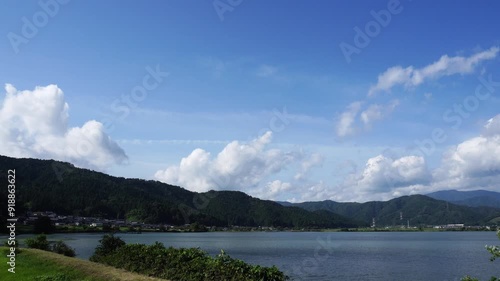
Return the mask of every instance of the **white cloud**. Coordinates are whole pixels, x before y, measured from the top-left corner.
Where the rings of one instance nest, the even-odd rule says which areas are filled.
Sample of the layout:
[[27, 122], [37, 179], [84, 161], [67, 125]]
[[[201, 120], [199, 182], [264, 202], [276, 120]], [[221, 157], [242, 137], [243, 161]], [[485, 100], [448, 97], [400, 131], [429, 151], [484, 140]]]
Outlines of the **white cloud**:
[[482, 135], [468, 139], [449, 149], [443, 156], [441, 160], [441, 165], [432, 171], [427, 170], [424, 157], [408, 156], [395, 159], [380, 155], [368, 160], [364, 170], [361, 174], [351, 174], [340, 187], [334, 188], [334, 194], [348, 193], [342, 197], [348, 200], [356, 200], [360, 201], [388, 199], [398, 196], [413, 194], [422, 194], [445, 189], [470, 190], [479, 189], [498, 190], [498, 182], [500, 182], [500, 132], [499, 128], [500, 114], [487, 121]]
[[355, 170], [345, 178], [343, 182], [334, 186], [331, 186], [322, 181], [315, 183], [310, 183], [301, 188], [297, 187], [292, 189], [298, 195], [287, 201], [294, 202], [315, 201], [332, 200], [342, 202], [363, 202], [375, 200], [387, 200], [399, 196], [410, 194], [421, 193], [422, 187], [430, 181], [431, 175], [428, 169], [424, 158], [416, 156], [406, 156], [395, 159], [381, 155], [368, 159], [363, 171], [359, 173]]
[[482, 135], [469, 139], [450, 149], [444, 156], [442, 160], [442, 166], [434, 172], [437, 180], [449, 182], [453, 180], [455, 187], [460, 188], [467, 188], [473, 185], [479, 186], [486, 183], [492, 177], [500, 177], [500, 115], [498, 115], [488, 121], [484, 127], [484, 131]]
[[[368, 159], [363, 170], [352, 169], [342, 182], [336, 185], [329, 185], [321, 181], [314, 183], [308, 182], [300, 186], [293, 184], [289, 194], [294, 195], [289, 201], [294, 202], [332, 200], [344, 202], [348, 201], [363, 202], [377, 200], [387, 200], [405, 195], [420, 194], [426, 194], [434, 191], [447, 189], [468, 190], [474, 190], [481, 189], [498, 191], [500, 179], [500, 114], [486, 121], [481, 135], [466, 140], [450, 148], [442, 157], [440, 166], [432, 170], [427, 167], [426, 158], [419, 156], [411, 155], [400, 157], [392, 157], [384, 155], [379, 155]], [[343, 163], [344, 167], [350, 163]]]
[[315, 154], [311, 154], [309, 158], [302, 161], [300, 170], [298, 171], [294, 177], [295, 180], [301, 180], [305, 179], [307, 175], [312, 168], [317, 166], [321, 166], [325, 160], [323, 156], [317, 153], [313, 153]]
[[366, 127], [370, 127], [373, 122], [381, 120], [386, 116], [390, 114], [399, 104], [399, 100], [394, 100], [387, 105], [383, 105], [375, 104], [371, 105], [359, 115], [362, 121]]
[[356, 117], [361, 108], [362, 103], [360, 102], [353, 102], [347, 107], [346, 111], [342, 113], [339, 117], [337, 121], [336, 132], [339, 137], [343, 137], [351, 135], [355, 133], [354, 122], [355, 124]]
[[412, 80], [412, 75], [414, 72], [413, 66], [408, 67], [404, 68], [400, 66], [395, 66], [389, 68], [383, 73], [378, 76], [378, 81], [376, 85], [371, 87], [368, 95], [370, 96], [374, 95], [378, 91], [384, 90], [388, 91], [394, 86], [400, 84], [408, 85]]
[[398, 66], [390, 67], [383, 73], [378, 76], [377, 84], [370, 88], [368, 95], [372, 96], [378, 92], [383, 91], [389, 91], [395, 86], [402, 85], [408, 88], [417, 86], [429, 79], [436, 79], [443, 76], [448, 76], [456, 74], [467, 74], [473, 72], [476, 66], [481, 62], [486, 60], [490, 60], [496, 57], [500, 49], [495, 46], [485, 51], [479, 52], [469, 57], [458, 56], [450, 57], [448, 55], [444, 55], [437, 61], [424, 67], [417, 69], [413, 66], [409, 66], [405, 68]]
[[[383, 120], [387, 115], [391, 114], [394, 109], [399, 105], [399, 100], [393, 100], [388, 104], [384, 105], [378, 104], [372, 104], [362, 111], [362, 102], [354, 102], [350, 104], [347, 108], [337, 119], [336, 129], [336, 133], [338, 137], [345, 137], [353, 135], [367, 129], [371, 128], [372, 124], [377, 121]], [[360, 128], [360, 123], [364, 123], [364, 128]]]
[[55, 85], [51, 85], [44, 87], [37, 87], [32, 91], [19, 91], [8, 83], [5, 88], [7, 93], [0, 108], [0, 140], [2, 144], [0, 150], [1, 154], [14, 157], [27, 157], [47, 159], [53, 159], [70, 162], [78, 166], [103, 170], [111, 165], [125, 162], [127, 157], [124, 151], [104, 132], [103, 125], [96, 121], [88, 121], [81, 127], [68, 128], [69, 106], [65, 101], [63, 91]]
[[500, 135], [500, 114], [492, 118], [487, 121], [484, 127], [484, 131], [483, 134], [487, 136]]
[[325, 183], [323, 181], [319, 181], [319, 182], [305, 186], [301, 190], [300, 188], [299, 198], [294, 197], [286, 200], [293, 203], [309, 201], [317, 201], [330, 200], [335, 199], [335, 190], [330, 187]]
[[428, 169], [424, 158], [416, 156], [406, 156], [394, 159], [383, 155], [378, 156], [368, 159], [364, 169], [359, 173], [355, 170], [345, 178], [343, 182], [334, 186], [330, 186], [322, 181], [305, 187], [300, 191], [299, 196], [292, 198], [291, 201], [297, 202], [331, 200], [343, 202], [363, 202], [375, 200], [387, 200], [399, 196], [410, 194], [421, 193], [423, 187], [430, 182], [431, 175]]
[[264, 180], [270, 176], [277, 174], [290, 165], [302, 159], [304, 155], [294, 152], [287, 152], [277, 149], [268, 149], [267, 146], [271, 141], [273, 134], [269, 131], [260, 137], [247, 144], [234, 141], [225, 146], [223, 150], [218, 153], [216, 157], [211, 157], [210, 153], [202, 149], [196, 149], [188, 156], [182, 159], [179, 165], [171, 166], [164, 170], [156, 171], [155, 178], [161, 181], [182, 186], [190, 190], [200, 192], [212, 189], [218, 190], [225, 189], [242, 190], [247, 191], [257, 188], [262, 185]]
[[278, 196], [292, 189], [292, 184], [288, 182], [283, 182], [280, 180], [276, 180], [269, 182], [263, 187], [259, 187], [252, 189], [249, 193], [261, 199], [272, 200], [276, 200], [277, 196]]
[[379, 154], [378, 156], [368, 159], [365, 168], [360, 177], [356, 178], [356, 184], [360, 190], [374, 192], [387, 192], [394, 188], [404, 186], [419, 184], [429, 181], [429, 173], [424, 158], [417, 156], [407, 156], [396, 159], [389, 158]]

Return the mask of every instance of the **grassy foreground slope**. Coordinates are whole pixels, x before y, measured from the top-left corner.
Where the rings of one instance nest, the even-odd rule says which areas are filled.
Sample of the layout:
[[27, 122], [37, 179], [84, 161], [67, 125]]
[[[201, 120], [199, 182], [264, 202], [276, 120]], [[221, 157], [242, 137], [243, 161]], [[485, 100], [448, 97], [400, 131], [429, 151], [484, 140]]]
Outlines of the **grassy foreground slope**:
[[100, 281], [165, 281], [165, 279], [161, 279], [153, 278], [129, 272], [119, 269], [88, 261], [75, 258], [66, 257], [62, 255], [35, 249], [22, 249], [22, 252], [17, 255], [16, 260], [16, 274], [8, 273], [7, 257], [3, 254], [7, 248], [0, 246], [2, 255], [0, 259], [0, 263], [3, 267], [0, 271], [0, 280], [5, 281]]

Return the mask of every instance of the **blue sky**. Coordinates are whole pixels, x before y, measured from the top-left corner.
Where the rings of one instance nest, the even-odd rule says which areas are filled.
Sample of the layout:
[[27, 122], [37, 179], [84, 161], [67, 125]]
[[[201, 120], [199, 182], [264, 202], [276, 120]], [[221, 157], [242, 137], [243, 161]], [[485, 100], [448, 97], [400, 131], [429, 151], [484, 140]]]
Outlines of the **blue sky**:
[[[241, 190], [259, 198], [297, 201], [330, 199], [344, 201], [380, 200], [408, 194], [423, 193], [440, 189], [499, 189], [495, 182], [500, 175], [499, 105], [498, 86], [483, 87], [485, 99], [479, 99], [475, 91], [482, 81], [500, 81], [499, 61], [498, 10], [500, 3], [493, 1], [247, 1], [84, 1], [42, 0], [38, 1], [3, 1], [0, 5], [3, 14], [0, 27], [0, 77], [6, 86], [0, 113], [2, 154], [17, 157], [53, 158], [119, 176], [161, 180], [197, 191], [216, 189]], [[347, 56], [341, 47], [348, 45], [357, 51]], [[465, 107], [463, 114], [458, 113], [455, 105]], [[429, 144], [434, 132], [439, 137]]]

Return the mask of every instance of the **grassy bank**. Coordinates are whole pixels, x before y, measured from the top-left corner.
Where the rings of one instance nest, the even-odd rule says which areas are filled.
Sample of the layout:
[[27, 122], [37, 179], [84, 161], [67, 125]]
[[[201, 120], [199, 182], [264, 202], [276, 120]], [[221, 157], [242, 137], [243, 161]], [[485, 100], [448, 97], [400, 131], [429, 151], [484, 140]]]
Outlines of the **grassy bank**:
[[109, 281], [107, 280], [118, 281], [124, 280], [127, 281], [159, 281], [164, 279], [151, 278], [100, 264], [75, 258], [71, 258], [45, 251], [34, 249], [22, 249], [22, 252], [17, 255], [16, 260], [15, 274], [8, 272], [7, 256], [4, 254], [6, 247], [0, 247], [2, 255], [0, 259], [1, 268], [0, 273], [0, 280], [25, 281]]

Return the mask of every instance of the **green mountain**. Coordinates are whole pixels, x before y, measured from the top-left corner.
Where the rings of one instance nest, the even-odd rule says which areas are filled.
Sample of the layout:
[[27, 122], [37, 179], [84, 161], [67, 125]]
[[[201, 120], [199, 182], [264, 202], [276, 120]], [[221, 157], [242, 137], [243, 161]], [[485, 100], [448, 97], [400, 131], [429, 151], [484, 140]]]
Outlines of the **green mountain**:
[[500, 217], [500, 209], [487, 207], [470, 207], [457, 205], [444, 201], [438, 200], [422, 195], [413, 195], [396, 198], [385, 202], [377, 201], [362, 203], [343, 203], [327, 200], [326, 201], [297, 203], [293, 204], [286, 202], [284, 205], [300, 207], [310, 211], [325, 210], [336, 213], [355, 220], [370, 223], [374, 217], [377, 226], [388, 226], [407, 225], [408, 219], [411, 226], [430, 225], [440, 225], [462, 223], [469, 225], [482, 225], [490, 223], [496, 218]]
[[[148, 223], [164, 223], [178, 225], [195, 222], [207, 225], [223, 226], [234, 225], [247, 226], [316, 227], [321, 228], [332, 227], [353, 227], [359, 225], [354, 221], [327, 211], [309, 211], [296, 207], [284, 207], [275, 202], [257, 199], [241, 192], [229, 191], [212, 191], [204, 193], [195, 193], [179, 187], [155, 181], [115, 177], [85, 169], [77, 168], [70, 164], [51, 160], [21, 159], [0, 156], [0, 172], [7, 180], [7, 170], [15, 168], [16, 178], [16, 215], [18, 216], [28, 210], [37, 211], [53, 211], [59, 214], [133, 220]], [[4, 223], [7, 216], [6, 208], [0, 208], [0, 216]], [[4, 202], [7, 197], [7, 188], [1, 188], [0, 193]]]
[[442, 191], [437, 191], [426, 195], [435, 199], [447, 201], [455, 204], [468, 206], [475, 207], [484, 206], [489, 207], [500, 208], [500, 193], [491, 191], [482, 190], [468, 191], [446, 190]]

